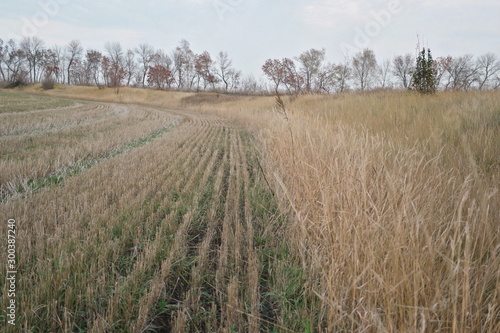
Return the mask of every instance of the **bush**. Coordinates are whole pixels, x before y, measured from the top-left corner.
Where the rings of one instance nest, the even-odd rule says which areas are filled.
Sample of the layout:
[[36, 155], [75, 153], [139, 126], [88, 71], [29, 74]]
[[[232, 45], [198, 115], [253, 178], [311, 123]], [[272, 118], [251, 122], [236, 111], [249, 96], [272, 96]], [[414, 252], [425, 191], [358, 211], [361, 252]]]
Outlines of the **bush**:
[[21, 88], [26, 86], [28, 84], [23, 80], [16, 80], [8, 83], [5, 87], [5, 89], [10, 89], [19, 87]]
[[28, 83], [25, 79], [21, 78], [17, 78], [19, 79], [15, 79], [7, 84], [5, 87], [5, 89], [22, 88], [28, 85]]
[[47, 78], [42, 82], [42, 86], [43, 90], [49, 90], [54, 89], [56, 83], [54, 79], [52, 78]]
[[21, 70], [20, 72], [14, 73], [12, 77], [10, 82], [5, 86], [6, 89], [19, 88], [17, 87], [22, 88], [28, 85], [28, 72]]

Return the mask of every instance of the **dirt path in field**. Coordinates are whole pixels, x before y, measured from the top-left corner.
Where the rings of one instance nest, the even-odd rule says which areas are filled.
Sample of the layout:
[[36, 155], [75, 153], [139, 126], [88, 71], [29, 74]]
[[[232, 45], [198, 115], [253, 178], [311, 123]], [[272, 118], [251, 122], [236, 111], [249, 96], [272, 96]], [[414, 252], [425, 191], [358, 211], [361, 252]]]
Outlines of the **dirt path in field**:
[[[275, 237], [274, 226], [279, 218], [258, 165], [258, 156], [251, 133], [221, 118], [185, 111], [156, 109], [178, 120], [178, 124], [170, 131], [141, 147], [104, 161], [81, 173], [64, 180], [63, 184], [44, 189], [26, 198], [9, 202], [0, 207], [0, 214], [16, 217], [23, 248], [19, 247], [19, 266], [18, 289], [31, 288], [19, 301], [20, 327], [26, 330], [106, 332], [257, 332], [271, 330], [279, 315], [270, 298], [269, 281], [270, 270], [266, 241]], [[128, 112], [133, 113], [135, 107], [127, 105]]]

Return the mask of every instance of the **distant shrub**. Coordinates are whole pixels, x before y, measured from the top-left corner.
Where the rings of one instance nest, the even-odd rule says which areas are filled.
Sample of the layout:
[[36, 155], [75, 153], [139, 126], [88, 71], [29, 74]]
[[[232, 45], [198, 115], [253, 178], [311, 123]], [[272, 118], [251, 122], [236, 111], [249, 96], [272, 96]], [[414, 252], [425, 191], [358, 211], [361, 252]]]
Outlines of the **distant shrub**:
[[8, 83], [5, 87], [6, 89], [19, 88], [17, 87], [21, 88], [27, 86], [27, 82], [26, 81], [21, 79], [17, 79], [17, 80], [12, 81]]
[[6, 89], [19, 88], [17, 87], [21, 88], [24, 87], [28, 85], [28, 73], [25, 71], [18, 71], [20, 72], [14, 74], [12, 77], [11, 81], [5, 86]]
[[44, 79], [43, 83], [42, 81], [42, 86], [43, 90], [49, 90], [54, 89], [56, 83], [55, 79], [49, 77], [49, 78]]

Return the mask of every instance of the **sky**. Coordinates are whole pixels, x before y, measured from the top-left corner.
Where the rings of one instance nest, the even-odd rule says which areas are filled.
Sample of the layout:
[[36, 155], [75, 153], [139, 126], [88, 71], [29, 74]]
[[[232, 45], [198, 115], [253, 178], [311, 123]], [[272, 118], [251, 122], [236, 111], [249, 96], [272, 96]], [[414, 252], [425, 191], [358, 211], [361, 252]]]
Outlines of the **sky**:
[[324, 0], [139, 0], [132, 1], [120, 0], [18, 0], [0, 2], [0, 39], [7, 40], [11, 38], [19, 40], [24, 36], [36, 36], [42, 39], [47, 47], [67, 45], [70, 40], [80, 40], [85, 49], [97, 49], [103, 51], [106, 42], [120, 42], [124, 49], [132, 49], [141, 43], [148, 43], [156, 48], [170, 52], [184, 39], [190, 42], [192, 50], [196, 53], [209, 52], [214, 56], [220, 51], [228, 52], [234, 67], [256, 77], [261, 77], [261, 67], [268, 58], [293, 58], [312, 48], [325, 49], [327, 61], [337, 63], [365, 48], [373, 49], [379, 62], [407, 52], [415, 55], [417, 43], [431, 49], [434, 57], [444, 56], [479, 55], [492, 52], [500, 57], [500, 0], [352, 0], [348, 1]]

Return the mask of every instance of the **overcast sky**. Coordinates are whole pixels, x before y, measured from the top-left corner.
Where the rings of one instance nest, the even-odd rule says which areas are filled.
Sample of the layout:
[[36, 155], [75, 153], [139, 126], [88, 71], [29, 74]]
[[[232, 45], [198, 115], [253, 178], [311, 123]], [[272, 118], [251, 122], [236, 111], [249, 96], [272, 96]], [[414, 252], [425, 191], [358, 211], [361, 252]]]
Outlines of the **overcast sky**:
[[0, 38], [6, 40], [12, 38], [19, 40], [22, 36], [37, 36], [46, 42], [46, 46], [63, 45], [74, 39], [80, 40], [85, 48], [103, 49], [106, 42], [119, 41], [124, 48], [133, 48], [140, 43], [147, 43], [170, 52], [183, 38], [189, 41], [194, 52], [200, 53], [206, 50], [213, 55], [222, 50], [227, 51], [233, 60], [233, 65], [247, 74], [260, 75], [262, 64], [269, 58], [294, 57], [311, 48], [326, 49], [327, 61], [340, 62], [346, 53], [352, 56], [357, 50], [367, 47], [374, 50], [378, 60], [388, 59], [398, 54], [415, 53], [418, 33], [422, 45], [430, 47], [435, 57], [449, 55], [458, 56], [470, 53], [476, 55], [492, 52], [500, 56], [500, 0], [360, 0], [341, 1], [331, 0], [126, 0], [26, 0], [6, 1], [0, 2]]

